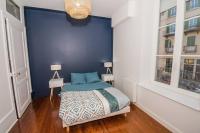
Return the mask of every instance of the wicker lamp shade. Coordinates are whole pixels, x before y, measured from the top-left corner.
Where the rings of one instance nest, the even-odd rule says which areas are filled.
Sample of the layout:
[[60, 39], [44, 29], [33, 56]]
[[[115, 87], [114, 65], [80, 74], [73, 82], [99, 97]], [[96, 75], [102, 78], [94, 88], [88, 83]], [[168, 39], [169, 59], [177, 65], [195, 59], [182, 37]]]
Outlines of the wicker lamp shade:
[[91, 10], [91, 1], [89, 0], [65, 0], [65, 8], [67, 12], [72, 18], [79, 19], [84, 19], [88, 17], [89, 14], [90, 16]]

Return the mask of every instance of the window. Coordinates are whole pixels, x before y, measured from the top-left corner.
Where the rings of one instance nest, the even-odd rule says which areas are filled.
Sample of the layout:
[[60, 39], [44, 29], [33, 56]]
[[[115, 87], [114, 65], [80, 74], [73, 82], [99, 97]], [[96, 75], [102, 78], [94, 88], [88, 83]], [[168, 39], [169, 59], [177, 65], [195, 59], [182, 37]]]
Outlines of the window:
[[200, 7], [200, 0], [190, 0], [186, 1], [186, 9], [187, 11]]
[[165, 42], [165, 52], [168, 53], [172, 53], [173, 51], [173, 45], [172, 40], [168, 39], [166, 39]]
[[168, 11], [168, 17], [172, 17], [176, 16], [176, 7], [172, 7], [174, 8], [170, 8]]
[[12, 15], [19, 20], [20, 20], [20, 7], [12, 0], [6, 0], [6, 8], [7, 12], [8, 12]]
[[188, 37], [187, 38], [187, 46], [194, 46], [195, 44], [195, 40], [196, 36], [190, 36]]
[[[171, 86], [173, 88], [178, 88], [193, 92], [200, 94], [200, 8], [197, 10], [188, 10], [195, 8], [200, 7], [200, 0], [185, 0], [185, 10], [184, 12], [175, 7], [179, 6], [176, 1], [177, 0], [160, 0], [160, 15], [159, 26], [158, 31], [159, 31], [157, 52], [156, 57], [156, 62], [155, 81], [166, 84], [167, 86]], [[176, 19], [176, 12], [182, 13], [184, 17], [180, 18], [181, 14], [176, 22]], [[183, 31], [176, 34], [176, 28]], [[183, 1], [178, 1], [179, 4], [183, 3]], [[169, 18], [174, 15], [175, 17]], [[177, 63], [180, 62], [180, 64]]]
[[158, 57], [157, 60], [157, 67], [156, 71], [157, 69], [156, 74], [157, 72], [156, 77], [156, 81], [167, 84], [170, 84], [171, 80], [171, 76], [172, 64], [172, 58], [164, 57]]
[[166, 60], [165, 71], [169, 73], [171, 73], [172, 67], [172, 59], [168, 58]]
[[[175, 38], [176, 22], [176, 0], [170, 0], [173, 1], [173, 4], [168, 4], [167, 3], [168, 7], [165, 6], [165, 3], [169, 1], [167, 0], [164, 3], [163, 0], [161, 2], [161, 7], [163, 7], [164, 8], [160, 8], [160, 20], [159, 27], [158, 32], [159, 30], [158, 44], [158, 48], [156, 58], [157, 58], [156, 65], [156, 71], [155, 80], [162, 83], [170, 85], [171, 81], [172, 68], [173, 60], [173, 54]], [[170, 17], [172, 18], [169, 18]]]
[[171, 34], [169, 33], [174, 34], [175, 32], [175, 24], [171, 24], [173, 25], [167, 26], [166, 34], [167, 33], [168, 33]]
[[199, 93], [200, 93], [200, 88], [199, 90], [200, 84], [199, 85], [200, 79], [200, 64], [198, 64], [198, 60], [200, 59], [184, 59], [184, 63], [182, 64], [181, 65], [181, 70], [179, 83], [179, 87], [184, 89]]
[[200, 17], [196, 18], [193, 18], [187, 21], [185, 21], [185, 30], [192, 29], [192, 28], [196, 28], [200, 27]]
[[172, 48], [173, 46], [172, 45], [172, 41], [170, 39], [166, 39], [168, 40], [165, 40], [165, 48]]

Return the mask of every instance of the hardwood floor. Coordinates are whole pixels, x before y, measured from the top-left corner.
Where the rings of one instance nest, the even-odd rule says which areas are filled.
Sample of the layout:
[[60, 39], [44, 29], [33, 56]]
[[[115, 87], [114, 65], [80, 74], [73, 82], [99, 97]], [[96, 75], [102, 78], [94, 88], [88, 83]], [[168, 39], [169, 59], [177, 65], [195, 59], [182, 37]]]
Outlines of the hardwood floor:
[[[70, 127], [70, 133], [169, 133], [170, 131], [168, 130], [135, 106], [133, 105], [131, 108], [131, 112], [129, 113], [128, 114], [126, 118], [122, 115], [112, 117], [87, 123]], [[14, 126], [10, 131], [10, 133], [66, 133], [66, 130], [62, 128], [62, 124], [60, 119], [58, 115], [60, 99], [58, 96], [54, 96], [53, 101], [51, 104], [48, 97], [37, 100], [30, 104], [26, 111], [22, 117]]]

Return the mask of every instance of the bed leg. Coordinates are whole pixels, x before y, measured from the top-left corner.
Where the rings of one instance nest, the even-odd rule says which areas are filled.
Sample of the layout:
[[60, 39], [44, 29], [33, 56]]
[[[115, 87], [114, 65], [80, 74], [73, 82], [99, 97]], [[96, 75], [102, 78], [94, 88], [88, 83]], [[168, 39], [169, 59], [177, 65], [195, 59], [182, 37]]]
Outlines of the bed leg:
[[126, 114], [125, 112], [124, 117], [127, 118], [127, 113]]
[[70, 131], [70, 127], [66, 127], [66, 133], [69, 133]]

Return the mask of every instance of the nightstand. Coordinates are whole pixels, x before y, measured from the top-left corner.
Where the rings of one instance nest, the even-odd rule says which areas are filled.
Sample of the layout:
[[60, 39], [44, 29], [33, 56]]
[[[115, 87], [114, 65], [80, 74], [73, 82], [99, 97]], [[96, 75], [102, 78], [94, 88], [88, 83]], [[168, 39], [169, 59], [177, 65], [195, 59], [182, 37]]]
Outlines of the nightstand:
[[114, 75], [112, 74], [102, 74], [101, 76], [102, 80], [106, 82], [110, 82], [112, 85], [114, 81]]
[[59, 78], [57, 79], [51, 79], [49, 82], [49, 87], [51, 90], [50, 97], [50, 101], [51, 101], [53, 94], [54, 88], [56, 88], [60, 87], [62, 90], [62, 88], [64, 85], [64, 79], [63, 78]]

